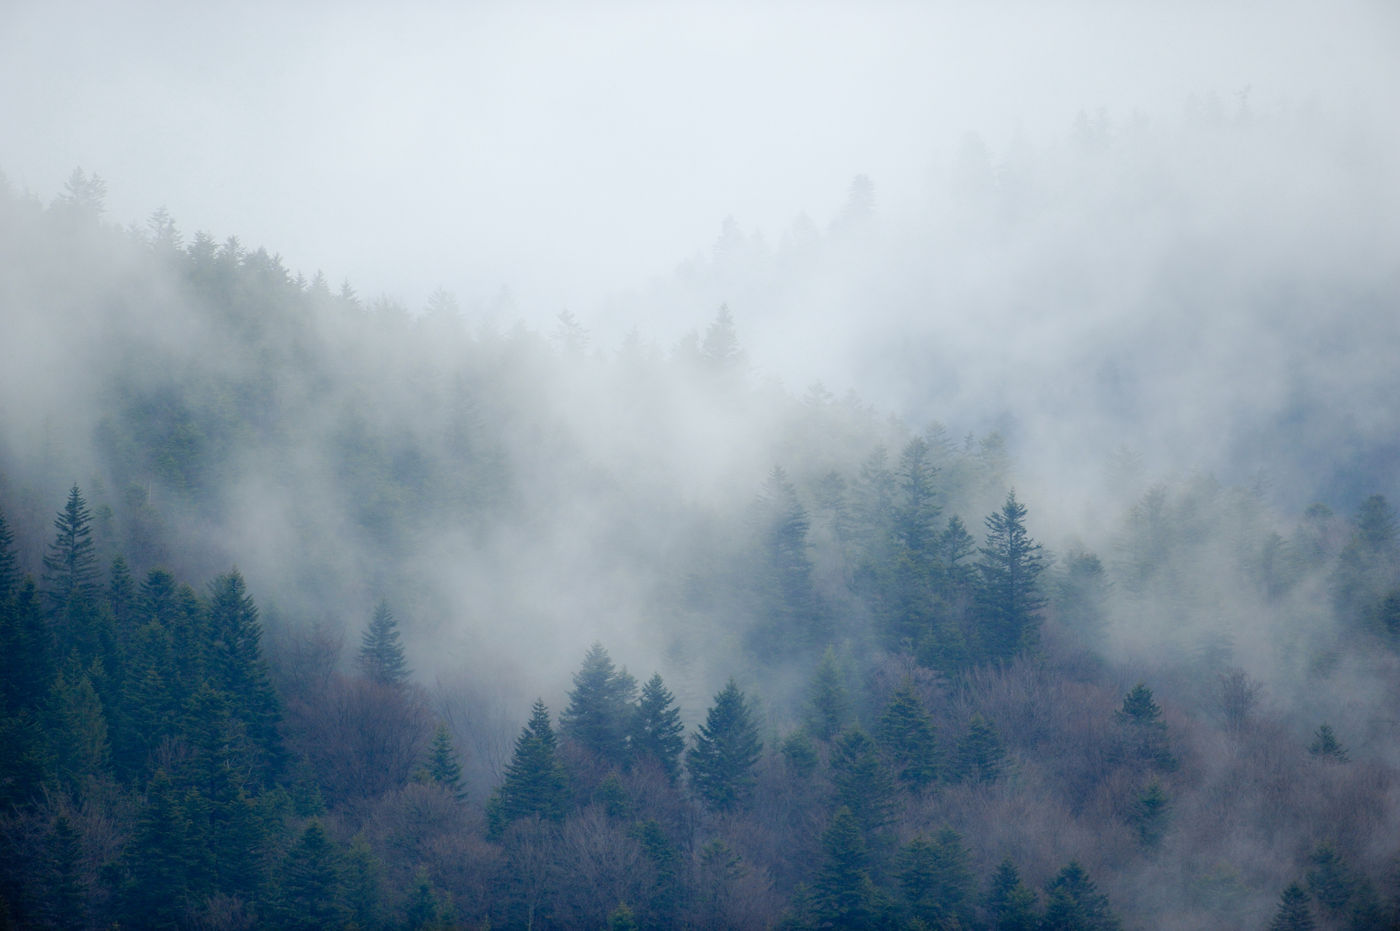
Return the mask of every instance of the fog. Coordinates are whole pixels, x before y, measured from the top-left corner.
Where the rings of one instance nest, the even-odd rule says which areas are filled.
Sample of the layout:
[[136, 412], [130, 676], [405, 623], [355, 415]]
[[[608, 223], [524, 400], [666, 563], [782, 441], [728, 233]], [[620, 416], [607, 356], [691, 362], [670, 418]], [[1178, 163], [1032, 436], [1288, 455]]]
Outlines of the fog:
[[[792, 729], [826, 639], [880, 691], [915, 654], [881, 628], [881, 502], [921, 438], [937, 471], [937, 504], [982, 540], [984, 519], [1015, 489], [1059, 587], [1085, 552], [1103, 557], [1102, 617], [1090, 624], [1055, 587], [1045, 632], [1053, 667], [928, 673], [921, 687], [954, 729], [978, 708], [1014, 733], [1017, 689], [1048, 685], [1059, 732], [1100, 737], [1119, 694], [1150, 677], [1185, 745], [1190, 778], [1221, 786], [1286, 736], [1301, 748], [1320, 720], [1344, 721], [1357, 759], [1393, 768], [1394, 657], [1334, 613], [1339, 586], [1383, 598], [1391, 553], [1344, 576], [1339, 561], [1367, 495], [1400, 496], [1400, 126], [1390, 112], [1400, 80], [1400, 13], [1392, 4], [952, 4], [414, 4], [393, 13], [372, 4], [16, 4], [0, 13], [0, 297], [0, 501], [33, 572], [61, 496], [77, 481], [97, 508], [104, 557], [121, 548], [138, 572], [166, 563], [193, 582], [239, 566], [264, 613], [274, 660], [302, 675], [309, 642], [351, 645], [379, 598], [395, 606], [417, 681], [462, 742], [473, 789], [490, 791], [534, 695], [560, 709], [576, 662], [595, 640], [640, 678], [661, 669], [692, 726], [724, 679], [737, 675], [760, 702], [769, 740]], [[811, 641], [782, 641], [762, 541], [789, 493], [810, 519]], [[1287, 876], [1265, 839], [1190, 835], [1175, 857], [1218, 856], [1245, 864], [1235, 908], [1262, 914]], [[1246, 674], [1263, 695], [1255, 756], [1241, 763], [1220, 722], [1217, 681]], [[64, 187], [76, 165], [107, 183], [101, 221]], [[1087, 838], [1133, 788], [1124, 777], [1073, 820]], [[1053, 759], [1040, 771], [1031, 727], [1019, 753], [1030, 785], [1059, 785]], [[1387, 771], [1365, 787], [1385, 824], [1395, 810]], [[1134, 863], [1112, 888], [1117, 896], [1161, 867]], [[1211, 820], [1204, 790], [1181, 819]], [[1038, 880], [1060, 864], [1039, 849]]]

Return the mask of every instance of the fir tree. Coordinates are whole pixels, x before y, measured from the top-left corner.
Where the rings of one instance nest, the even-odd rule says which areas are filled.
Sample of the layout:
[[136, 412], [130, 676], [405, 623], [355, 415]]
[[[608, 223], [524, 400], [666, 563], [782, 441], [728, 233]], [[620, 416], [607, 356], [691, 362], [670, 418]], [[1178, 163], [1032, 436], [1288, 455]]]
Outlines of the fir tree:
[[44, 572], [45, 596], [50, 611], [55, 614], [68, 608], [77, 599], [84, 605], [90, 605], [96, 597], [98, 571], [95, 545], [92, 539], [91, 514], [76, 483], [71, 489], [64, 510], [59, 513], [53, 523], [57, 534], [43, 560]]
[[404, 686], [410, 674], [405, 658], [397, 623], [386, 602], [380, 601], [376, 607], [370, 623], [362, 635], [357, 661], [362, 673], [371, 680], [383, 685], [396, 688]]
[[277, 903], [278, 927], [311, 931], [343, 926], [348, 911], [340, 901], [340, 878], [337, 852], [318, 819], [312, 819], [285, 858], [281, 872], [281, 894]]
[[658, 761], [668, 776], [674, 780], [679, 773], [681, 755], [684, 750], [684, 727], [672, 694], [665, 686], [659, 674], [654, 674], [643, 687], [633, 723], [630, 747], [635, 758], [642, 759], [649, 758]]
[[532, 708], [531, 718], [517, 739], [511, 761], [507, 766], [503, 783], [497, 790], [488, 806], [491, 834], [497, 838], [515, 820], [532, 817], [555, 821], [562, 820], [566, 805], [566, 783], [564, 771], [557, 753], [557, 740], [550, 722], [548, 710], [542, 701], [537, 699]]
[[595, 642], [588, 651], [580, 669], [573, 677], [573, 688], [569, 693], [569, 704], [559, 721], [562, 732], [607, 762], [619, 766], [626, 764], [629, 732], [633, 725], [635, 681], [625, 670], [617, 670], [602, 645]]
[[0, 509], [0, 611], [4, 610], [17, 593], [21, 578], [16, 555], [13, 546], [14, 542], [13, 535], [4, 516], [3, 509]]
[[1339, 763], [1348, 761], [1348, 752], [1338, 740], [1333, 730], [1329, 724], [1324, 723], [1319, 727], [1309, 748], [1309, 753], [1313, 756]]
[[874, 926], [882, 909], [881, 897], [870, 876], [868, 852], [857, 820], [849, 809], [842, 807], [837, 810], [822, 837], [823, 861], [812, 885], [811, 905], [818, 927], [861, 928]]
[[459, 800], [465, 798], [465, 791], [461, 784], [461, 767], [446, 724], [439, 721], [430, 746], [426, 763], [419, 772], [420, 781], [439, 785]]
[[973, 898], [976, 885], [969, 863], [969, 857], [958, 832], [944, 828], [932, 841], [920, 834], [900, 852], [898, 878], [906, 906], [914, 917], [929, 927], [966, 927], [971, 924]]
[[1140, 842], [1148, 848], [1158, 845], [1166, 829], [1170, 812], [1170, 800], [1158, 781], [1153, 780], [1145, 791], [1134, 802], [1128, 814], [1128, 821], [1137, 834]]
[[1004, 761], [1004, 751], [999, 734], [993, 725], [979, 714], [974, 714], [969, 722], [967, 732], [957, 743], [957, 773], [960, 780], [981, 783], [989, 783], [995, 781], [1001, 773]]
[[984, 903], [994, 931], [1036, 931], [1040, 923], [1035, 892], [1021, 881], [1018, 872], [1010, 859], [1004, 859], [991, 878]]
[[881, 716], [877, 736], [881, 747], [894, 763], [900, 781], [912, 791], [921, 792], [938, 778], [938, 754], [934, 724], [914, 691], [911, 683], [907, 679], [893, 695]]
[[986, 659], [1005, 663], [1019, 652], [1035, 645], [1038, 634], [1039, 614], [1045, 603], [1038, 580], [1045, 566], [1041, 546], [1027, 534], [1024, 522], [1028, 510], [1017, 501], [1013, 491], [1009, 494], [1003, 507], [986, 518], [987, 535], [978, 566], [980, 580], [977, 595], [978, 611], [982, 626], [982, 645]]
[[862, 730], [856, 729], [843, 734], [837, 742], [832, 755], [832, 765], [835, 805], [847, 808], [856, 819], [866, 837], [888, 825], [893, 818], [895, 806], [895, 789], [893, 780], [873, 741]]
[[1112, 912], [1106, 896], [1098, 892], [1095, 885], [1076, 861], [1071, 861], [1046, 885], [1047, 905], [1042, 925], [1043, 931], [1117, 931], [1122, 926]]
[[850, 699], [842, 682], [841, 671], [833, 649], [829, 646], [825, 652], [809, 691], [806, 716], [808, 730], [819, 740], [829, 741], [843, 729], [849, 714]]
[[1310, 907], [1308, 894], [1300, 884], [1292, 883], [1284, 891], [1281, 897], [1279, 908], [1269, 927], [1271, 931], [1312, 931], [1317, 927]]
[[216, 579], [210, 589], [208, 617], [209, 631], [207, 670], [209, 683], [228, 698], [232, 718], [242, 726], [254, 752], [251, 762], [260, 778], [269, 783], [281, 769], [284, 754], [279, 731], [281, 709], [261, 651], [261, 628], [256, 607], [247, 592], [241, 575], [235, 570]]
[[1114, 714], [1119, 723], [1127, 728], [1133, 746], [1132, 751], [1137, 761], [1168, 772], [1176, 767], [1176, 760], [1171, 752], [1167, 735], [1167, 726], [1149, 688], [1139, 682], [1125, 697], [1122, 707]]
[[707, 807], [717, 811], [726, 811], [745, 806], [755, 783], [754, 769], [761, 754], [762, 744], [746, 698], [732, 678], [716, 696], [714, 705], [709, 709], [706, 722], [696, 734], [686, 761], [692, 787]]

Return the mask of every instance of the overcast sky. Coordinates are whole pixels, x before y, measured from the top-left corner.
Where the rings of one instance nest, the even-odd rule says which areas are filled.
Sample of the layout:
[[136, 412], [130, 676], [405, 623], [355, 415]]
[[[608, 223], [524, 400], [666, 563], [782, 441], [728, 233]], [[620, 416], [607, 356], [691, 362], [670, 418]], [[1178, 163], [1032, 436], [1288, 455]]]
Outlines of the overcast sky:
[[872, 176], [884, 212], [919, 194], [969, 130], [1002, 147], [1018, 130], [1044, 141], [1064, 133], [1079, 110], [1176, 115], [1190, 94], [1249, 92], [1256, 106], [1319, 99], [1343, 108], [1382, 112], [1400, 92], [1400, 18], [1394, 3], [866, 3], [403, 3], [75, 3], [6, 0], [0, 7], [0, 165], [14, 186], [49, 200], [75, 165], [108, 181], [110, 218], [131, 224], [164, 204], [188, 235], [198, 229], [279, 251], [292, 270], [349, 280], [365, 298], [386, 293], [416, 307], [439, 285], [469, 301], [509, 286], [525, 316], [546, 321], [565, 306], [583, 315], [605, 293], [639, 284], [711, 245], [726, 214], [773, 239], [801, 211], [825, 226], [857, 172]]

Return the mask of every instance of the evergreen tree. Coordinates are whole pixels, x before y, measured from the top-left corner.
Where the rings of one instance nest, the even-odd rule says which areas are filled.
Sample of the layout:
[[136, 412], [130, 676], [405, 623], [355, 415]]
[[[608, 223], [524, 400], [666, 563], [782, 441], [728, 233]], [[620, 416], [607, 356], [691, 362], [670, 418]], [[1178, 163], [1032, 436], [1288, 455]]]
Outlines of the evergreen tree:
[[819, 648], [829, 636], [827, 620], [812, 582], [812, 564], [809, 552], [810, 518], [782, 467], [774, 467], [754, 508], [755, 533], [759, 544], [753, 567], [755, 573], [757, 625], [752, 636], [754, 649], [764, 658], [770, 660], [792, 655], [794, 651]]
[[445, 723], [439, 722], [429, 749], [428, 759], [420, 774], [422, 781], [434, 783], [442, 787], [459, 800], [465, 798], [465, 791], [461, 783], [461, 767]]
[[971, 925], [973, 900], [976, 884], [969, 862], [969, 856], [958, 832], [944, 828], [932, 841], [920, 834], [900, 852], [898, 878], [906, 906], [915, 918], [929, 927], [966, 927]]
[[850, 705], [848, 694], [842, 682], [842, 674], [833, 649], [828, 646], [809, 690], [809, 697], [806, 709], [806, 721], [808, 729], [818, 740], [829, 741], [843, 729], [848, 718]]
[[907, 679], [894, 694], [881, 715], [877, 736], [882, 749], [894, 763], [900, 781], [914, 792], [922, 792], [937, 779], [939, 766], [935, 729], [932, 719], [913, 690], [912, 685]]
[[1270, 931], [1312, 931], [1317, 927], [1310, 907], [1308, 894], [1300, 884], [1292, 883], [1284, 891], [1281, 897], [1279, 909], [1270, 925]]
[[381, 600], [376, 607], [371, 622], [363, 633], [357, 659], [359, 667], [366, 677], [382, 685], [398, 688], [406, 684], [410, 674], [405, 658], [397, 623], [386, 602]]
[[1098, 892], [1095, 885], [1076, 861], [1071, 861], [1046, 885], [1047, 905], [1042, 927], [1046, 931], [1118, 931], [1121, 925], [1111, 910], [1106, 896]]
[[2, 509], [0, 509], [0, 612], [6, 607], [17, 594], [21, 579], [17, 558], [14, 549], [13, 533], [9, 528]]
[[511, 761], [507, 766], [503, 783], [497, 790], [488, 806], [491, 834], [498, 838], [508, 825], [519, 819], [533, 817], [555, 821], [562, 820], [567, 802], [565, 774], [557, 752], [557, 740], [550, 722], [548, 710], [542, 701], [537, 699], [532, 708], [531, 718], [517, 739]]
[[875, 926], [884, 904], [870, 876], [867, 850], [858, 821], [848, 808], [842, 807], [837, 810], [822, 837], [823, 861], [812, 885], [811, 905], [818, 927], [845, 928], [862, 928]]
[[87, 780], [104, 774], [110, 758], [109, 730], [101, 701], [87, 673], [79, 673], [73, 679], [61, 671], [53, 685], [51, 698], [54, 725], [50, 730], [53, 771], [71, 787], [81, 787]]
[[707, 807], [719, 811], [728, 811], [746, 804], [755, 782], [754, 769], [761, 754], [762, 744], [746, 698], [732, 678], [716, 696], [714, 705], [709, 709], [706, 722], [695, 736], [686, 761], [692, 786]]
[[1176, 761], [1171, 751], [1167, 735], [1167, 726], [1150, 689], [1139, 682], [1125, 697], [1122, 707], [1115, 714], [1117, 721], [1126, 728], [1132, 746], [1131, 751], [1136, 761], [1163, 770], [1175, 769]]
[[1312, 899], [1317, 903], [1323, 914], [1336, 922], [1340, 922], [1349, 909], [1360, 885], [1360, 878], [1350, 869], [1332, 843], [1325, 842], [1318, 845], [1309, 856], [1309, 868], [1306, 878], [1306, 888]]
[[64, 510], [58, 514], [53, 523], [57, 535], [43, 560], [46, 601], [50, 611], [55, 614], [68, 609], [76, 599], [86, 609], [96, 600], [98, 571], [95, 545], [92, 539], [91, 514], [77, 484], [71, 488]]
[[627, 762], [629, 733], [633, 725], [636, 682], [625, 670], [616, 670], [603, 645], [595, 642], [588, 651], [580, 669], [573, 677], [573, 688], [569, 693], [569, 704], [560, 719], [560, 731], [609, 763], [622, 767]]
[[855, 818], [866, 838], [885, 827], [893, 820], [895, 805], [895, 789], [893, 780], [873, 741], [860, 729], [845, 732], [835, 744], [831, 762], [833, 775], [835, 805], [849, 810]]
[[147, 788], [135, 835], [125, 852], [128, 880], [123, 890], [122, 910], [130, 927], [174, 929], [187, 896], [194, 855], [181, 793], [164, 771], [157, 771]]
[[1003, 507], [986, 518], [987, 536], [978, 565], [980, 579], [977, 597], [983, 652], [987, 660], [1007, 662], [1017, 653], [1034, 645], [1038, 635], [1039, 614], [1045, 603], [1040, 590], [1039, 578], [1044, 568], [1044, 558], [1040, 546], [1027, 533], [1024, 523], [1027, 509], [1017, 501], [1013, 492], [1009, 493]]
[[285, 858], [281, 871], [281, 893], [277, 904], [278, 928], [315, 930], [342, 927], [349, 913], [340, 900], [340, 879], [337, 852], [318, 819], [312, 819]]
[[1128, 814], [1128, 822], [1134, 829], [1141, 843], [1148, 848], [1158, 844], [1166, 830], [1170, 811], [1170, 800], [1158, 781], [1153, 780], [1145, 791], [1134, 802]]
[[251, 764], [260, 778], [269, 783], [282, 768], [284, 754], [279, 731], [281, 708], [270, 679], [260, 644], [262, 632], [257, 610], [237, 570], [216, 578], [210, 589], [208, 617], [209, 631], [207, 670], [209, 683], [227, 698], [232, 718], [244, 729], [252, 751]]
[[993, 724], [978, 714], [974, 714], [969, 721], [967, 733], [957, 741], [956, 751], [957, 757], [956, 770], [959, 780], [980, 783], [991, 783], [1001, 775], [1005, 754], [1000, 737]]
[[994, 931], [1036, 931], [1040, 924], [1035, 891], [1023, 884], [1011, 859], [1004, 859], [991, 878], [984, 903]]
[[668, 776], [674, 780], [679, 773], [681, 755], [685, 748], [683, 724], [672, 693], [666, 688], [659, 674], [654, 674], [643, 687], [633, 723], [630, 745], [633, 756], [639, 759], [649, 758], [658, 761]]
[[1348, 752], [1338, 740], [1331, 726], [1325, 723], [1318, 728], [1308, 750], [1312, 756], [1337, 762], [1346, 762], [1348, 758]]

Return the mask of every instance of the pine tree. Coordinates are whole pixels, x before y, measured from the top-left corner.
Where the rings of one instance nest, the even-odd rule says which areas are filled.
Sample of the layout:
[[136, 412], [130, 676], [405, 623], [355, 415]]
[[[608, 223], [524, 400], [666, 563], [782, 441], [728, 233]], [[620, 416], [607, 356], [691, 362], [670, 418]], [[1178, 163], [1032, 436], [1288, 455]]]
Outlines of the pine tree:
[[1000, 737], [993, 724], [978, 714], [974, 714], [969, 721], [967, 733], [957, 742], [957, 773], [960, 780], [978, 783], [991, 783], [1000, 776], [1004, 761], [1004, 751]]
[[922, 792], [938, 778], [938, 754], [934, 723], [907, 679], [893, 695], [881, 716], [877, 736], [881, 747], [894, 763], [901, 782], [914, 792]]
[[279, 731], [281, 708], [270, 679], [260, 644], [262, 632], [257, 610], [237, 570], [216, 578], [210, 588], [208, 617], [209, 637], [207, 655], [208, 682], [228, 699], [231, 717], [243, 727], [253, 752], [251, 762], [259, 777], [269, 783], [281, 770], [284, 754]]
[[674, 780], [679, 773], [681, 755], [685, 749], [683, 724], [672, 693], [666, 688], [659, 674], [654, 674], [643, 687], [633, 723], [630, 747], [635, 758], [657, 760], [669, 777]]
[[565, 774], [557, 752], [557, 740], [550, 722], [549, 712], [542, 700], [537, 699], [532, 708], [531, 718], [517, 739], [511, 761], [507, 766], [503, 783], [497, 790], [488, 807], [491, 832], [496, 838], [515, 820], [532, 817], [554, 821], [563, 820], [567, 799]]
[[966, 927], [971, 925], [973, 899], [976, 883], [970, 867], [969, 856], [958, 832], [944, 828], [932, 841], [920, 834], [900, 852], [898, 878], [906, 906], [914, 916], [928, 927]]
[[732, 678], [716, 696], [714, 705], [709, 709], [706, 722], [696, 734], [687, 758], [687, 763], [692, 787], [707, 807], [717, 811], [728, 811], [746, 805], [755, 782], [754, 769], [761, 754], [762, 744], [746, 698]]
[[1076, 861], [1071, 861], [1046, 885], [1047, 905], [1042, 927], [1046, 931], [1117, 931], [1122, 926], [1112, 912], [1106, 896], [1098, 892], [1095, 885]]
[[420, 774], [422, 781], [434, 783], [442, 787], [459, 800], [465, 798], [465, 792], [461, 783], [461, 767], [446, 724], [439, 722], [429, 749], [428, 759]]
[[755, 575], [757, 624], [751, 638], [758, 655], [771, 660], [801, 650], [815, 650], [825, 642], [829, 633], [827, 620], [812, 582], [812, 569], [808, 537], [811, 520], [782, 467], [773, 467], [753, 510], [758, 549], [753, 564]]
[[43, 561], [46, 599], [50, 612], [56, 614], [67, 609], [77, 599], [85, 606], [91, 605], [96, 596], [98, 571], [95, 545], [92, 539], [91, 514], [77, 484], [71, 488], [64, 510], [59, 513], [53, 523], [57, 535]]
[[1009, 493], [1003, 507], [986, 518], [987, 535], [978, 566], [980, 579], [977, 596], [983, 651], [987, 659], [998, 662], [1007, 662], [1019, 652], [1034, 646], [1038, 636], [1039, 614], [1045, 603], [1040, 590], [1039, 578], [1044, 568], [1044, 558], [1040, 545], [1029, 536], [1023, 524], [1028, 510], [1017, 501], [1013, 492]]
[[890, 824], [895, 807], [895, 788], [893, 780], [873, 741], [862, 730], [856, 729], [844, 733], [834, 747], [831, 761], [834, 787], [834, 805], [847, 808], [853, 815], [866, 838]]
[[380, 601], [376, 607], [370, 623], [362, 635], [357, 661], [361, 670], [366, 677], [382, 685], [397, 688], [405, 686], [410, 674], [406, 662], [397, 623], [386, 602]]
[[1360, 884], [1359, 877], [1351, 870], [1333, 845], [1324, 841], [1314, 849], [1309, 858], [1309, 868], [1306, 878], [1306, 889], [1327, 917], [1339, 922], [1349, 908]]
[[1139, 682], [1125, 697], [1122, 707], [1114, 714], [1119, 723], [1127, 728], [1133, 746], [1132, 751], [1137, 761], [1162, 770], [1175, 769], [1176, 761], [1171, 751], [1167, 735], [1167, 726], [1149, 688]]
[[984, 902], [994, 931], [1036, 931], [1040, 923], [1035, 892], [1024, 884], [1010, 859], [1004, 859], [991, 878]]
[[348, 912], [340, 900], [340, 878], [337, 852], [318, 819], [312, 819], [285, 858], [281, 871], [281, 894], [277, 903], [278, 927], [311, 931], [343, 926]]
[[573, 677], [573, 688], [569, 693], [569, 704], [560, 719], [560, 731], [609, 763], [619, 766], [625, 765], [628, 753], [628, 737], [633, 724], [635, 681], [625, 670], [616, 670], [603, 645], [595, 642], [588, 651], [580, 669]]
[[1135, 800], [1128, 814], [1128, 822], [1134, 829], [1141, 843], [1148, 848], [1158, 844], [1166, 830], [1171, 807], [1169, 798], [1158, 781], [1153, 780], [1143, 794]]
[[1301, 885], [1295, 882], [1289, 885], [1282, 894], [1279, 908], [1269, 927], [1271, 931], [1312, 931], [1317, 927], [1310, 907], [1308, 894]]
[[849, 697], [842, 682], [841, 671], [833, 649], [828, 646], [809, 689], [809, 697], [806, 710], [806, 721], [809, 732], [819, 740], [828, 741], [835, 737], [845, 726], [849, 714], [850, 704]]
[[868, 852], [857, 820], [849, 809], [842, 807], [837, 810], [822, 837], [823, 861], [812, 885], [812, 911], [819, 927], [858, 928], [874, 926], [883, 906], [880, 895], [870, 877]]
[[122, 910], [130, 927], [173, 929], [177, 928], [180, 909], [186, 898], [194, 856], [190, 836], [190, 827], [182, 802], [182, 794], [164, 771], [158, 771], [146, 788], [145, 802], [139, 817], [135, 836], [124, 851], [129, 879], [123, 890]]
[[1348, 752], [1337, 739], [1333, 730], [1329, 724], [1324, 723], [1319, 727], [1309, 748], [1309, 752], [1312, 756], [1340, 763], [1348, 761]]

